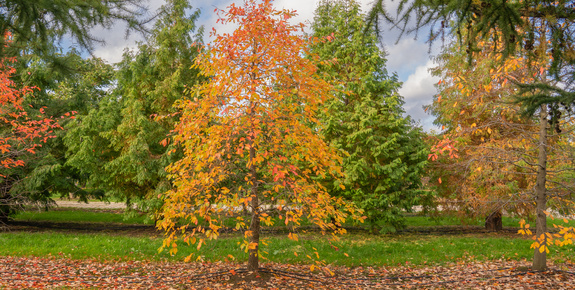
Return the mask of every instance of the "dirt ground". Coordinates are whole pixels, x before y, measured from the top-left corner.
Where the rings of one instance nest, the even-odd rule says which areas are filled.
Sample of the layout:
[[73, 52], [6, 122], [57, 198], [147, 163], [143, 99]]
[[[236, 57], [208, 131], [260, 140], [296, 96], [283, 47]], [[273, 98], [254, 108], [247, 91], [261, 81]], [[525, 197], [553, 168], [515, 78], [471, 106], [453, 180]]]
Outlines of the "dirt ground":
[[94, 201], [87, 203], [75, 201], [57, 200], [56, 203], [56, 207], [61, 208], [70, 208], [93, 209], [125, 209], [126, 207], [125, 203], [113, 202], [104, 202]]

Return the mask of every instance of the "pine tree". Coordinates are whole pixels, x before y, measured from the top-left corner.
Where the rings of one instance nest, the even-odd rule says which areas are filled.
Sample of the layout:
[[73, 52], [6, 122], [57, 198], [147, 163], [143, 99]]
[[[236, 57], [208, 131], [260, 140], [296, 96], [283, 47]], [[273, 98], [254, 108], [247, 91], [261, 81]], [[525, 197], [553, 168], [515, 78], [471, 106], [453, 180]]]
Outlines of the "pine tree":
[[314, 46], [312, 50], [320, 55], [321, 59], [329, 64], [319, 68], [341, 88], [336, 98], [328, 104], [328, 111], [323, 118], [326, 125], [326, 138], [343, 152], [346, 178], [343, 182], [345, 189], [341, 189], [335, 180], [326, 181], [331, 185], [332, 193], [348, 198], [365, 210], [368, 220], [373, 223], [382, 222], [398, 227], [402, 226], [403, 219], [402, 210], [410, 211], [413, 206], [421, 203], [428, 195], [421, 187], [421, 179], [427, 159], [428, 149], [423, 140], [424, 134], [413, 123], [410, 117], [404, 117], [403, 99], [397, 92], [401, 84], [395, 75], [389, 75], [385, 66], [386, 61], [384, 51], [379, 48], [374, 30], [370, 29], [365, 33], [366, 27], [358, 3], [353, 0], [323, 0], [317, 9], [312, 27], [314, 37], [325, 39]]
[[148, 20], [142, 19], [146, 9], [142, 4], [143, 0], [120, 0], [108, 1], [64, 0], [57, 1], [47, 0], [24, 1], [20, 0], [5, 0], [1, 2], [2, 9], [0, 13], [0, 31], [4, 33], [9, 32], [12, 36], [10, 48], [5, 46], [4, 38], [0, 40], [0, 57], [13, 56], [24, 50], [39, 56], [43, 59], [60, 66], [67, 65], [54, 55], [54, 46], [61, 42], [64, 37], [71, 37], [73, 42], [77, 43], [81, 49], [92, 51], [95, 43], [104, 43], [102, 39], [95, 38], [91, 33], [91, 29], [98, 26], [110, 28], [119, 21], [128, 24], [127, 33], [134, 30], [145, 31], [144, 23]]
[[202, 29], [198, 29], [196, 35], [192, 35], [197, 28], [194, 23], [199, 16], [199, 10], [187, 17], [186, 10], [190, 8], [186, 0], [170, 0], [165, 6], [147, 44], [141, 43], [137, 52], [127, 51], [118, 66], [117, 85], [113, 93], [99, 103], [99, 108], [91, 111], [88, 115], [79, 117], [77, 122], [69, 125], [70, 133], [66, 138], [66, 144], [69, 149], [69, 164], [89, 176], [86, 186], [90, 188], [98, 188], [106, 191], [108, 195], [127, 199], [128, 203], [138, 200], [142, 209], [150, 209], [159, 207], [158, 195], [172, 187], [165, 177], [164, 167], [174, 160], [177, 154], [171, 155], [167, 154], [173, 147], [160, 144], [167, 136], [177, 120], [177, 112], [173, 106], [175, 102], [183, 97], [187, 89], [192, 87], [202, 79], [194, 69], [190, 69], [198, 52], [198, 46], [193, 46], [201, 37]]

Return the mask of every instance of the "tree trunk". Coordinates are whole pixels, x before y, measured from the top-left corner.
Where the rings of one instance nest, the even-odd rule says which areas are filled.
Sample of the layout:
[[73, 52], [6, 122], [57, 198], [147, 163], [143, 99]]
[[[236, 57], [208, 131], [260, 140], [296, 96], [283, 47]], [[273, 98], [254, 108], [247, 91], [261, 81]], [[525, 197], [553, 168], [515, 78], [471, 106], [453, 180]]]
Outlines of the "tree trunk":
[[[546, 219], [547, 217], [545, 213], [547, 197], [546, 194], [546, 186], [547, 142], [547, 131], [548, 127], [547, 114], [547, 105], [542, 105], [540, 115], [540, 131], [538, 151], [538, 166], [536, 186], [536, 235], [537, 239], [543, 236], [544, 238], [542, 243], [546, 245], [547, 239], [545, 235], [547, 231], [546, 226]], [[546, 270], [546, 251], [540, 252], [539, 248], [534, 249], [533, 270]]]
[[500, 231], [503, 229], [502, 226], [502, 213], [500, 208], [499, 210], [495, 211], [492, 213], [486, 218], [485, 225], [486, 230], [491, 231]]
[[249, 231], [251, 232], [249, 249], [248, 251], [249, 255], [248, 262], [248, 271], [252, 271], [257, 272], [259, 269], [259, 259], [258, 255], [259, 245], [260, 223], [259, 214], [259, 204], [257, 174], [256, 170], [256, 166], [253, 161], [255, 158], [255, 149], [250, 146], [250, 158], [251, 164], [250, 168], [251, 178], [251, 200], [252, 216]]

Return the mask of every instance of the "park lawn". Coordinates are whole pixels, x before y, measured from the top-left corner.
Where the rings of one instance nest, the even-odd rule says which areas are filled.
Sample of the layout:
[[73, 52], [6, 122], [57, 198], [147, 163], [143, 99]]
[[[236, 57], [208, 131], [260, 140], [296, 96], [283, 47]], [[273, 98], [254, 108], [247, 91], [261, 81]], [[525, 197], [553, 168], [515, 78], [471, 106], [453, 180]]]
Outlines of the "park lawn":
[[[278, 231], [268, 234], [264, 233], [263, 258], [273, 262], [293, 264], [309, 264], [318, 261], [328, 264], [352, 267], [363, 266], [385, 266], [408, 265], [414, 266], [439, 265], [460, 261], [516, 260], [531, 259], [533, 251], [530, 247], [532, 240], [513, 234], [497, 233], [457, 234], [426, 234], [407, 232], [380, 234], [371, 234], [366, 231], [360, 230], [344, 235], [337, 241], [331, 241], [317, 232], [300, 231], [298, 241], [289, 240], [280, 227]], [[167, 251], [157, 253], [162, 244], [161, 232], [154, 236], [131, 235], [127, 232], [120, 234], [64, 232], [53, 231], [39, 232], [0, 232], [0, 256], [61, 256], [77, 259], [170, 261], [179, 261], [193, 253], [193, 258], [208, 261], [228, 261], [245, 262], [248, 254], [239, 248], [243, 237], [239, 234], [222, 234], [218, 240], [207, 241], [198, 252], [197, 246], [179, 245], [177, 254], [170, 256]], [[56, 222], [142, 224], [149, 223], [143, 215], [126, 219], [123, 212], [80, 210], [71, 209], [41, 212], [22, 212], [14, 218], [21, 221], [45, 221]], [[406, 216], [407, 229], [428, 228], [437, 229], [462, 226], [457, 218], [430, 218], [422, 216]], [[564, 247], [551, 247], [550, 260], [560, 263], [575, 260], [575, 248], [572, 244]], [[505, 217], [503, 221], [505, 227], [517, 227], [519, 220]], [[562, 220], [549, 220], [549, 224], [564, 224]], [[482, 225], [479, 219], [475, 224]]]
[[61, 222], [93, 223], [108, 223], [131, 224], [153, 224], [153, 221], [149, 220], [145, 215], [131, 216], [127, 216], [120, 211], [91, 210], [68, 209], [70, 210], [31, 211], [27, 211], [21, 212], [14, 216], [14, 219], [18, 221], [38, 221]]
[[[530, 259], [534, 251], [530, 249], [531, 240], [501, 236], [497, 234], [442, 236], [426, 235], [404, 235], [398, 234], [386, 235], [354, 234], [344, 235], [339, 241], [331, 242], [325, 237], [317, 233], [300, 235], [298, 242], [291, 240], [284, 236], [271, 236], [265, 239], [262, 256], [269, 261], [292, 264], [309, 264], [318, 261], [328, 264], [352, 267], [362, 266], [431, 265], [441, 265], [458, 261], [483, 261], [505, 259], [517, 260]], [[238, 247], [243, 238], [236, 234], [226, 234], [215, 240], [209, 241], [197, 252], [197, 245], [191, 246], [179, 245], [177, 254], [171, 256], [165, 251], [157, 253], [163, 241], [161, 237], [126, 236], [121, 235], [49, 232], [2, 232], [0, 236], [0, 256], [36, 256], [41, 257], [58, 256], [77, 259], [116, 260], [180, 261], [188, 255], [194, 253], [194, 259], [198, 257], [205, 261], [227, 261], [246, 262], [247, 254]], [[553, 247], [549, 259], [559, 263], [574, 262], [575, 254], [574, 246], [570, 245], [565, 247]]]

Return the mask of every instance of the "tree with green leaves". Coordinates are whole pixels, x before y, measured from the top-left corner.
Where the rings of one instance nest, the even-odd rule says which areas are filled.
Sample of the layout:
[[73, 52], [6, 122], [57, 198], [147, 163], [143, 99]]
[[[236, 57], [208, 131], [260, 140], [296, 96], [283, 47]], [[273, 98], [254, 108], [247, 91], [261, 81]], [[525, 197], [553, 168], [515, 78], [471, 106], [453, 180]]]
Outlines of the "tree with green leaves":
[[334, 99], [327, 103], [328, 111], [323, 117], [326, 127], [325, 133], [327, 140], [341, 150], [344, 156], [343, 162], [346, 178], [341, 182], [346, 189], [339, 188], [337, 180], [326, 180], [330, 187], [332, 193], [353, 201], [360, 207], [364, 209], [369, 221], [374, 225], [378, 222], [390, 224], [397, 228], [403, 225], [403, 211], [411, 211], [412, 207], [422, 203], [430, 194], [421, 188], [421, 179], [427, 161], [428, 149], [423, 139], [424, 135], [420, 128], [416, 127], [409, 116], [404, 116], [403, 99], [397, 92], [401, 84], [395, 75], [389, 75], [386, 69], [385, 53], [378, 45], [375, 31], [371, 28], [366, 28], [358, 2], [351, 0], [322, 0], [317, 8], [312, 26], [313, 36], [322, 39], [311, 48], [327, 64], [320, 66], [320, 70], [340, 88]]
[[144, 24], [153, 18], [142, 19], [147, 11], [140, 0], [115, 0], [111, 1], [85, 0], [35, 0], [31, 1], [13, 0], [1, 0], [0, 4], [2, 8], [0, 12], [0, 31], [11, 33], [12, 46], [6, 47], [4, 39], [0, 40], [0, 57], [17, 55], [24, 50], [58, 66], [70, 67], [56, 57], [54, 47], [66, 37], [70, 37], [82, 49], [92, 52], [95, 44], [105, 42], [92, 35], [91, 29], [98, 27], [110, 28], [118, 22], [123, 22], [127, 24], [126, 33], [136, 30], [145, 31]]
[[187, 90], [200, 82], [202, 78], [195, 69], [190, 69], [200, 48], [194, 44], [200, 42], [202, 31], [195, 26], [195, 22], [199, 15], [199, 10], [186, 17], [186, 10], [190, 8], [186, 0], [170, 0], [164, 7], [147, 43], [141, 43], [136, 52], [127, 51], [118, 66], [116, 76], [117, 84], [113, 92], [99, 102], [98, 107], [68, 126], [70, 131], [65, 140], [68, 150], [68, 164], [89, 176], [86, 187], [105, 190], [108, 195], [127, 199], [128, 203], [138, 200], [141, 209], [156, 209], [161, 203], [157, 196], [172, 187], [166, 178], [165, 167], [177, 158], [178, 153], [167, 154], [176, 149], [170, 144], [164, 143], [177, 119], [177, 111], [173, 106], [174, 102], [182, 98]]
[[[65, 55], [57, 55], [62, 59], [66, 59], [69, 65], [76, 68], [64, 74], [53, 71], [51, 63], [38, 56], [28, 55], [28, 61], [14, 61], [14, 73], [11, 79], [15, 87], [23, 87], [36, 88], [31, 90], [22, 98], [21, 103], [28, 117], [32, 119], [42, 116], [62, 116], [58, 120], [58, 124], [62, 126], [70, 122], [76, 113], [87, 112], [105, 92], [105, 87], [111, 84], [112, 67], [97, 59], [83, 59], [76, 51], [72, 50]], [[41, 208], [46, 208], [53, 203], [51, 198], [54, 194], [67, 195], [72, 192], [81, 199], [85, 199], [94, 192], [85, 191], [80, 185], [83, 177], [78, 171], [71, 167], [66, 165], [65, 148], [62, 139], [66, 132], [65, 130], [54, 130], [50, 138], [34, 149], [34, 154], [22, 154], [19, 158], [22, 162], [21, 166], [8, 168], [3, 171], [2, 191], [11, 197], [9, 202], [5, 202], [4, 206], [8, 209], [1, 212], [11, 215], [21, 208], [21, 204], [34, 204]], [[1, 132], [0, 136], [4, 138], [9, 136], [9, 132]]]
[[[106, 95], [113, 80], [113, 68], [100, 59], [84, 59], [74, 50], [60, 57], [67, 60], [68, 64], [76, 68], [64, 74], [54, 72], [51, 68], [51, 64], [36, 56], [33, 61], [22, 67], [20, 82], [26, 84], [42, 84], [42, 90], [36, 90], [26, 101], [30, 108], [37, 110], [41, 108], [50, 116], [63, 116], [59, 123], [64, 127], [74, 120], [65, 116], [84, 114], [96, 107], [100, 99]], [[58, 130], [55, 138], [51, 139], [20, 169], [21, 180], [13, 190], [37, 196], [34, 200], [42, 199], [48, 202], [51, 196], [57, 194], [64, 196], [71, 194], [84, 200], [91, 196], [102, 197], [100, 192], [85, 191], [81, 186], [86, 176], [82, 175], [78, 170], [66, 164], [66, 147], [63, 142], [63, 138], [67, 134], [67, 130]]]

